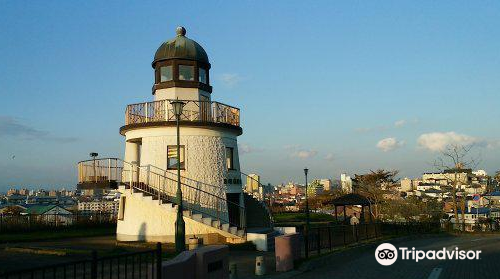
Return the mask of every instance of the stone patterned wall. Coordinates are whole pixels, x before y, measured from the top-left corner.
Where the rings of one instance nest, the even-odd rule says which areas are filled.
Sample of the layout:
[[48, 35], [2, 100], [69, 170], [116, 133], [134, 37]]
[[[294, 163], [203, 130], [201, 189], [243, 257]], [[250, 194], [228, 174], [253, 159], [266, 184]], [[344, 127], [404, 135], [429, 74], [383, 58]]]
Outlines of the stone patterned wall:
[[[236, 138], [207, 135], [187, 135], [181, 137], [181, 145], [185, 145], [186, 159], [186, 170], [181, 171], [181, 175], [207, 184], [197, 184], [196, 187], [200, 190], [225, 198], [226, 188], [224, 183], [224, 179], [228, 174], [226, 165], [225, 150], [226, 146], [234, 148], [234, 156], [233, 160], [236, 168], [239, 169], [239, 160], [237, 150], [237, 143]], [[142, 138], [142, 142], [141, 157], [140, 161], [142, 166], [150, 164], [163, 169], [167, 169], [167, 145], [176, 145], [176, 136], [166, 135], [162, 136], [151, 136]], [[217, 199], [205, 196], [202, 204], [207, 204], [214, 209], [217, 207]], [[185, 196], [197, 194], [193, 191], [192, 193], [186, 192]], [[227, 207], [222, 214], [227, 214]], [[210, 185], [219, 186], [214, 187]]]

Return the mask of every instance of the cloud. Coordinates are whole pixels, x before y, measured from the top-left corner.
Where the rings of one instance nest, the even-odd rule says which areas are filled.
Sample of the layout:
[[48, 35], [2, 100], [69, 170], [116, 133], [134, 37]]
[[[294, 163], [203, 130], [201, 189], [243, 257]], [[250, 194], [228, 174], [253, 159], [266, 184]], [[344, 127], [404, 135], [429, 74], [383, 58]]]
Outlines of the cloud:
[[328, 161], [333, 161], [335, 158], [333, 154], [334, 153], [330, 153], [326, 154], [326, 155], [324, 159]]
[[435, 152], [442, 151], [451, 145], [460, 145], [465, 146], [474, 144], [475, 145], [492, 148], [498, 142], [484, 140], [471, 136], [463, 134], [459, 134], [455, 132], [451, 131], [452, 132], [438, 132], [428, 133], [420, 135], [417, 141], [419, 147]]
[[317, 151], [313, 150], [298, 150], [289, 155], [292, 157], [294, 157], [302, 159], [306, 159], [311, 158], [317, 155]]
[[306, 159], [311, 158], [317, 155], [318, 153], [316, 150], [308, 149], [301, 148], [300, 145], [285, 145], [284, 148], [285, 150], [289, 151], [289, 155], [291, 158], [295, 158]]
[[399, 120], [394, 123], [394, 125], [397, 129], [398, 128], [405, 126], [407, 123], [407, 121], [403, 119], [401, 120]]
[[240, 154], [245, 154], [259, 152], [263, 151], [265, 149], [260, 148], [256, 148], [249, 145], [245, 143], [240, 143], [238, 146], [239, 155]]
[[62, 143], [65, 143], [77, 141], [77, 139], [72, 137], [59, 137], [51, 135], [49, 132], [40, 130], [30, 126], [22, 123], [17, 119], [13, 117], [5, 116], [0, 116], [0, 137], [14, 137], [26, 140], [37, 140], [50, 141]]
[[234, 73], [224, 73], [219, 76], [219, 80], [223, 83], [224, 86], [231, 88], [237, 85], [242, 79], [238, 74]]
[[379, 141], [376, 146], [381, 150], [384, 152], [387, 152], [392, 151], [400, 147], [404, 146], [404, 141], [399, 141], [395, 138], [393, 137], [389, 137], [391, 138], [386, 138]]

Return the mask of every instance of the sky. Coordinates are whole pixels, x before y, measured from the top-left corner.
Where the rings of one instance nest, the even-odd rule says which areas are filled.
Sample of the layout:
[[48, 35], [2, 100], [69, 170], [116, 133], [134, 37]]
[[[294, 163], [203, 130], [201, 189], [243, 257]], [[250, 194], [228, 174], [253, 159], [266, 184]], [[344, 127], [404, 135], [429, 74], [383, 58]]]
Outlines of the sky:
[[124, 139], [117, 130], [124, 124], [125, 105], [152, 100], [153, 71], [151, 64], [155, 51], [161, 43], [175, 36], [175, 28], [182, 24], [187, 30], [187, 36], [201, 44], [208, 53], [211, 64], [212, 99], [241, 108], [243, 134], [239, 139], [241, 170], [246, 173], [259, 173], [263, 183], [303, 182], [303, 167], [309, 167], [311, 178], [339, 178], [341, 171], [352, 175], [380, 168], [400, 170], [400, 177], [414, 177], [435, 169], [433, 162], [448, 144], [474, 144], [473, 155], [480, 158], [478, 167], [491, 173], [500, 168], [500, 110], [500, 2], [495, 1], [138, 1], [0, 1], [0, 192], [12, 187], [74, 188], [77, 180], [76, 163], [89, 158], [89, 152], [97, 152], [103, 157], [123, 157]]

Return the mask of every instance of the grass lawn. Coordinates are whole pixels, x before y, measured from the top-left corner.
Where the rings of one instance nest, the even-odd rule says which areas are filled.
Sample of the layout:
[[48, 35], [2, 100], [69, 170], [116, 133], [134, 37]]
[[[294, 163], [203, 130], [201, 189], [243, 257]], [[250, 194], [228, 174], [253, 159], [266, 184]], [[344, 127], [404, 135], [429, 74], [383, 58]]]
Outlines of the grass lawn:
[[49, 229], [37, 231], [29, 232], [20, 232], [4, 233], [0, 233], [0, 243], [15, 242], [37, 241], [42, 240], [58, 239], [80, 237], [100, 236], [113, 235], [116, 233], [116, 225], [106, 227], [94, 227], [90, 228], [72, 227], [57, 229]]
[[[305, 224], [306, 220], [306, 213], [279, 213], [274, 215], [273, 214], [275, 224], [276, 226], [287, 225], [298, 225]], [[320, 224], [332, 222], [335, 222], [335, 217], [328, 214], [318, 213], [314, 213], [310, 212], [310, 220], [311, 224]]]

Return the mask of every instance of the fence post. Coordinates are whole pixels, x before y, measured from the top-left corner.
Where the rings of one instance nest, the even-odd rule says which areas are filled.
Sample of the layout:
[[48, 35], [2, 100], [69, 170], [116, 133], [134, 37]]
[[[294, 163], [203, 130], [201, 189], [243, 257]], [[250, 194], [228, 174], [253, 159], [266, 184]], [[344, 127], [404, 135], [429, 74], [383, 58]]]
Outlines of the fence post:
[[365, 225], [365, 240], [368, 240], [369, 239], [368, 232], [368, 226], [365, 222], [364, 227]]
[[162, 277], [162, 247], [161, 242], [158, 242], [157, 245], [156, 249], [156, 253], [157, 263], [156, 261], [157, 269], [157, 279], [161, 279]]
[[91, 279], [97, 279], [97, 254], [96, 250], [92, 250], [92, 256], [91, 269], [91, 273], [90, 275]]
[[346, 226], [342, 225], [343, 237], [343, 243], [345, 247], [346, 245], [346, 234], [345, 227]]
[[359, 233], [358, 235], [359, 227], [358, 229], [359, 225], [354, 225], [355, 235], [355, 239], [356, 243], [359, 242]]
[[304, 226], [303, 228], [304, 234], [304, 238], [305, 252], [305, 256], [307, 260], [309, 256], [309, 235], [308, 235], [309, 233], [307, 227], [308, 226]]
[[331, 228], [332, 227], [328, 226], [328, 239], [330, 252], [332, 249], [332, 241], [331, 232]]
[[320, 235], [321, 231], [320, 227], [318, 227], [317, 234], [317, 252], [319, 256], [321, 252], [321, 244]]

